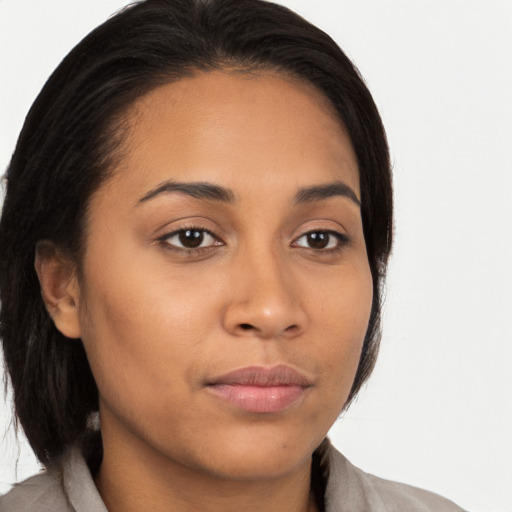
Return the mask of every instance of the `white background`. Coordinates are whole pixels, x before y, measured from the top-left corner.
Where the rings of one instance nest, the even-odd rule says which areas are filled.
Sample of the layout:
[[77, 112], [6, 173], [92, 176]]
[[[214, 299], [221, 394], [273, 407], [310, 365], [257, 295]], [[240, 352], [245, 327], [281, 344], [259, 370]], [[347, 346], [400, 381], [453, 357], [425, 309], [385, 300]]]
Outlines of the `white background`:
[[[512, 0], [285, 0], [281, 1], [327, 31], [355, 61], [370, 86], [387, 128], [394, 163], [396, 208], [396, 243], [388, 280], [382, 349], [376, 371], [355, 405], [331, 430], [332, 441], [357, 465], [378, 475], [435, 490], [474, 512], [512, 512], [512, 498], [512, 188]], [[0, 0], [0, 168], [4, 171], [27, 110], [52, 70], [76, 42], [125, 2], [121, 0]], [[38, 470], [22, 438], [16, 475], [18, 449], [11, 429], [3, 438], [10, 420], [6, 407], [0, 418], [0, 492], [6, 491], [11, 483]]]

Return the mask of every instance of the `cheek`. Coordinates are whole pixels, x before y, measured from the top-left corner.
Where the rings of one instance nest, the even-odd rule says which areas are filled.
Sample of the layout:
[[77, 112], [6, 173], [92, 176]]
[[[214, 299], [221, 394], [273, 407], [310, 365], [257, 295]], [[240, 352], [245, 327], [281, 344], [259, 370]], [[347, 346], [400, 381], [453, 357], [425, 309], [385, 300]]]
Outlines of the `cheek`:
[[370, 317], [373, 297], [373, 286], [371, 273], [366, 259], [355, 260], [353, 267], [342, 276], [338, 281], [334, 281], [320, 293], [311, 296], [310, 300], [312, 304], [318, 304], [316, 313], [312, 315], [314, 330], [323, 332], [315, 341], [315, 351], [322, 354], [321, 360], [324, 365], [323, 374], [331, 381], [337, 392], [348, 396], [358, 365]]
[[[115, 269], [95, 264], [95, 272], [90, 272], [80, 305], [82, 337], [100, 393], [106, 401], [122, 400], [128, 407], [132, 402], [135, 409], [137, 396], [149, 401], [157, 399], [155, 390], [170, 389], [175, 390], [191, 379], [190, 373], [194, 367], [191, 362], [197, 359], [198, 346], [209, 328], [207, 310], [208, 304], [195, 293], [196, 286], [179, 286], [180, 280], [168, 278], [161, 272], [144, 272], [144, 265], [134, 268], [121, 258], [111, 258], [116, 262]], [[201, 322], [197, 321], [197, 311], [205, 312]], [[174, 397], [180, 397], [185, 391], [181, 394], [175, 392]]]

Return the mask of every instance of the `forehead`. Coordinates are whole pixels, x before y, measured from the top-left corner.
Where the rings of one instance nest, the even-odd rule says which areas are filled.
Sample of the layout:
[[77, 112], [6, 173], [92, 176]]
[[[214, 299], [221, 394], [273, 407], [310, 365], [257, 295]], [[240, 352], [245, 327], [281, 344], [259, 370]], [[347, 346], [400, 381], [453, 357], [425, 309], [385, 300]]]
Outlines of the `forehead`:
[[114, 172], [114, 181], [129, 182], [140, 192], [168, 179], [183, 181], [208, 181], [234, 187], [250, 184], [253, 188], [263, 186], [265, 181], [286, 182], [296, 187], [342, 179], [359, 195], [359, 179], [355, 154], [345, 129], [328, 100], [311, 85], [289, 77], [270, 72], [252, 73], [214, 71], [185, 78], [173, 83], [158, 87], [137, 101], [128, 112], [128, 131], [125, 139], [121, 164]]

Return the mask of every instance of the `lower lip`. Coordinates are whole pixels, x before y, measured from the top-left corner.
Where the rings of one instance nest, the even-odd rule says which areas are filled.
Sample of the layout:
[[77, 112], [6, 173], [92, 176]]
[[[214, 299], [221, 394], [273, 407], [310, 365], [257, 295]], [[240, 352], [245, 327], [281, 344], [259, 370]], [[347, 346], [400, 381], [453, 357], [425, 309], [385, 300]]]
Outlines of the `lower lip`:
[[208, 388], [213, 394], [230, 403], [238, 407], [251, 412], [260, 413], [270, 413], [282, 411], [298, 401], [303, 395], [305, 391], [304, 387], [294, 385], [268, 386], [229, 385], [222, 384], [208, 386]]

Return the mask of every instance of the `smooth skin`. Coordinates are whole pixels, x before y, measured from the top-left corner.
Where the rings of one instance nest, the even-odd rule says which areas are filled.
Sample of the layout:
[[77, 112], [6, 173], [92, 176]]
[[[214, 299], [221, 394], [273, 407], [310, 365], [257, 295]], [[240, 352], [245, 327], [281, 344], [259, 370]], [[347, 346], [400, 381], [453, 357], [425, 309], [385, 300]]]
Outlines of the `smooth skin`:
[[[79, 271], [51, 246], [38, 251], [36, 265], [46, 302], [57, 327], [69, 338], [82, 338], [100, 394], [100, 412], [105, 456], [96, 483], [109, 512], [163, 511], [237, 511], [294, 512], [316, 510], [309, 496], [311, 456], [344, 407], [354, 378], [371, 310], [372, 282], [361, 221], [359, 178], [355, 155], [347, 134], [325, 98], [311, 86], [274, 72], [246, 73], [230, 70], [202, 73], [156, 89], [139, 100], [126, 115], [130, 126], [117, 168], [91, 198], [84, 256]], [[214, 377], [247, 366], [271, 367], [284, 363], [306, 376], [312, 384], [297, 401], [279, 412], [254, 414], [212, 395], [207, 384]]]

